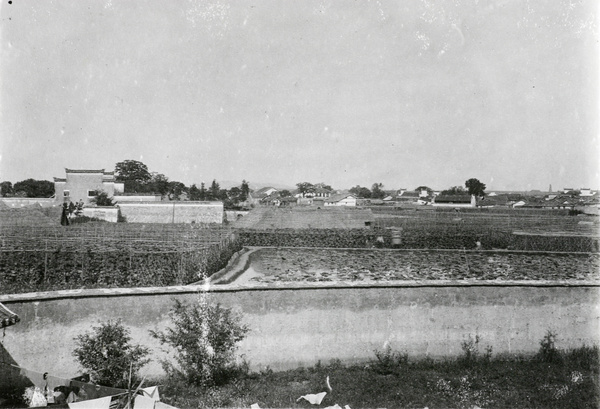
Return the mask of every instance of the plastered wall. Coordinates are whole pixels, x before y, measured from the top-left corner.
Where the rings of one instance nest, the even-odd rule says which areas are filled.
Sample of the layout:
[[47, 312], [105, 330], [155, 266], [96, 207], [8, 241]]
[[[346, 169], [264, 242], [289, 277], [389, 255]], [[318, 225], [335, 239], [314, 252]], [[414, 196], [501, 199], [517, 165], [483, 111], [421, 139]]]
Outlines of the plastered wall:
[[74, 298], [11, 301], [10, 296], [0, 296], [0, 300], [21, 317], [21, 322], [6, 329], [3, 344], [6, 353], [19, 365], [42, 372], [49, 371], [58, 376], [75, 376], [79, 369], [71, 354], [75, 344], [73, 338], [100, 321], [120, 318], [131, 331], [134, 341], [151, 347], [153, 362], [144, 368], [145, 374], [156, 375], [162, 372], [158, 359], [166, 357], [147, 330], [164, 328], [168, 323], [168, 312], [175, 298], [194, 303], [202, 296], [241, 312], [251, 331], [241, 345], [239, 352], [244, 355], [254, 369], [264, 368], [283, 369], [340, 359], [344, 361], [366, 361], [374, 358], [373, 350], [383, 348], [386, 341], [395, 349], [407, 352], [410, 356], [453, 357], [462, 354], [461, 344], [469, 335], [481, 337], [481, 349], [490, 344], [494, 353], [535, 353], [544, 334], [550, 329], [558, 334], [558, 347], [565, 348], [597, 343], [600, 332], [599, 290], [596, 286], [566, 287], [522, 286], [438, 287], [399, 287], [221, 291], [205, 293], [190, 292], [183, 287], [168, 294], [153, 294], [152, 289], [130, 295], [126, 289], [112, 289], [113, 295], [85, 297], [85, 290]]

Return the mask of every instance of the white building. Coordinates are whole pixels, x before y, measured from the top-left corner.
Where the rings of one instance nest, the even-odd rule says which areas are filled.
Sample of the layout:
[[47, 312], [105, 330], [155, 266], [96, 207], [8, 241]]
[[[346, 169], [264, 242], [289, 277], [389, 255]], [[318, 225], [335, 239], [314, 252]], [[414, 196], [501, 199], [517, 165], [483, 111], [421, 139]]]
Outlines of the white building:
[[338, 194], [332, 196], [324, 201], [324, 206], [351, 206], [355, 207], [357, 204], [357, 197], [352, 194]]

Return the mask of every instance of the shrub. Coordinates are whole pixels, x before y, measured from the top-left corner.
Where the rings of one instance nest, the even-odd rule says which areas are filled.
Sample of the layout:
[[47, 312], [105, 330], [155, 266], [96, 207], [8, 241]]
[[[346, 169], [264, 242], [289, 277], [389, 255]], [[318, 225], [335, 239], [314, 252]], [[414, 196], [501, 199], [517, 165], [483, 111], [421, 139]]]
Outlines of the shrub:
[[130, 365], [131, 367], [132, 381], [137, 381], [139, 369], [150, 361], [146, 357], [149, 352], [148, 348], [138, 345], [132, 345], [129, 330], [124, 327], [120, 320], [114, 321], [110, 320], [92, 328], [91, 332], [78, 335], [75, 339], [77, 346], [73, 353], [82, 367], [89, 371], [96, 383], [108, 386], [119, 387], [127, 387], [129, 382]]
[[480, 335], [475, 335], [474, 339], [469, 333], [467, 340], [462, 341], [461, 346], [464, 354], [460, 359], [465, 365], [469, 365], [474, 364], [480, 362], [488, 362], [491, 360], [492, 352], [492, 348], [490, 345], [486, 346], [484, 355], [481, 357], [479, 350], [479, 344], [481, 340]]
[[181, 375], [191, 384], [206, 386], [220, 385], [248, 371], [247, 364], [236, 364], [234, 354], [236, 344], [244, 338], [249, 329], [241, 323], [241, 317], [219, 304], [209, 304], [202, 299], [197, 305], [186, 305], [177, 300], [173, 310], [169, 313], [173, 326], [164, 331], [150, 331], [152, 336], [158, 339], [160, 343], [168, 345], [175, 349], [176, 353], [175, 358], [178, 368], [168, 361], [163, 361], [163, 366], [166, 372], [171, 375]]
[[374, 366], [375, 371], [381, 374], [385, 375], [398, 373], [398, 371], [406, 366], [408, 362], [408, 355], [405, 353], [401, 353], [397, 351], [393, 351], [390, 345], [388, 343], [382, 351], [378, 350], [374, 351], [377, 361]]
[[561, 357], [560, 352], [556, 347], [555, 343], [557, 338], [557, 334], [551, 330], [547, 330], [546, 334], [540, 342], [540, 348], [538, 352], [537, 357], [543, 362], [555, 362], [560, 361]]

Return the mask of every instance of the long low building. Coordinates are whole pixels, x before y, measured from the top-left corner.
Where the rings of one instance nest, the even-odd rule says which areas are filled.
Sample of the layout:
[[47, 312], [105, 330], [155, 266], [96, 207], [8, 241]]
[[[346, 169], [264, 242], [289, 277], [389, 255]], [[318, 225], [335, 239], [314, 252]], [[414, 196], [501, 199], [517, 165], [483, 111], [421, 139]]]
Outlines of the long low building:
[[121, 212], [121, 216], [129, 223], [195, 223], [208, 224], [212, 223], [223, 224], [224, 210], [223, 203], [215, 201], [210, 202], [198, 201], [178, 202], [159, 202], [137, 203], [120, 203], [118, 206]]

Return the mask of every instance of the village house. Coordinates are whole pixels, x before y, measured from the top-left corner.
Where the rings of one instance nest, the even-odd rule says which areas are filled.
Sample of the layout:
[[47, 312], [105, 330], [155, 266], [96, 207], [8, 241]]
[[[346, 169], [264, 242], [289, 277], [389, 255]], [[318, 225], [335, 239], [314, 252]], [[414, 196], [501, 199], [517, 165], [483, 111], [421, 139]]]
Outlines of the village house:
[[84, 204], [89, 204], [93, 198], [101, 192], [105, 192], [109, 197], [113, 197], [117, 193], [123, 193], [124, 189], [124, 184], [115, 181], [114, 172], [108, 172], [103, 169], [94, 170], [86, 169], [77, 170], [65, 168], [66, 177], [62, 178], [54, 177], [55, 193], [56, 200], [60, 203], [65, 202], [67, 203], [83, 201]]
[[345, 194], [337, 194], [330, 197], [324, 201], [324, 206], [351, 206], [355, 207], [357, 204], [357, 197], [352, 194], [347, 193]]
[[431, 205], [439, 207], [476, 207], [476, 200], [475, 196], [469, 195], [439, 195], [433, 199]]

